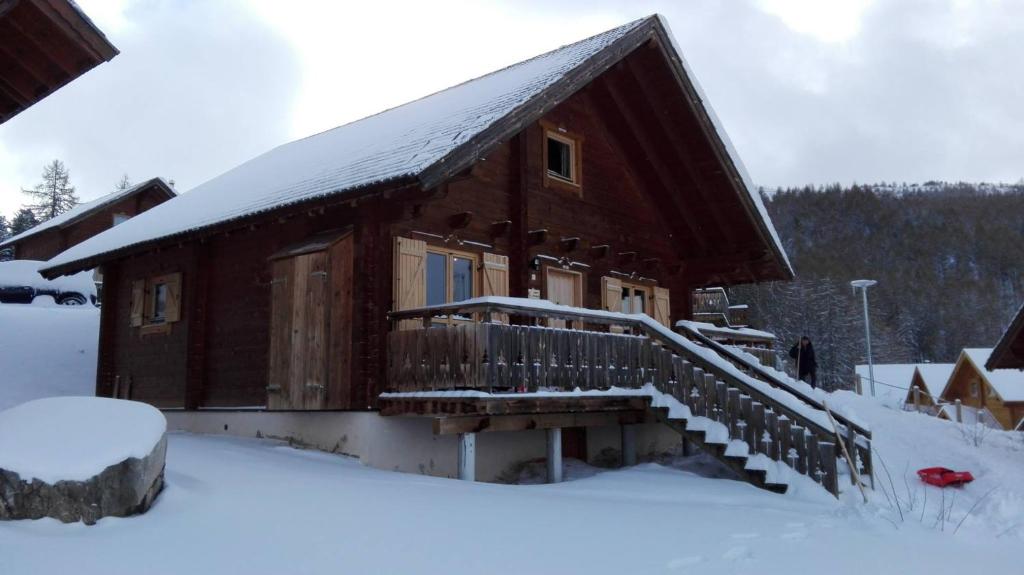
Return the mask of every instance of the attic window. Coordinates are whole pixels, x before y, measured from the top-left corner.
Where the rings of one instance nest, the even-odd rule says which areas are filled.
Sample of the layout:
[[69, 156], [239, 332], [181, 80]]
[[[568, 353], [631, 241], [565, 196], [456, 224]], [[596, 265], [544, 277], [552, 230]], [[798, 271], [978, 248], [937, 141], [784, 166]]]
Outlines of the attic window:
[[571, 134], [560, 128], [545, 126], [544, 153], [545, 185], [566, 186], [578, 193], [581, 180], [580, 138]]

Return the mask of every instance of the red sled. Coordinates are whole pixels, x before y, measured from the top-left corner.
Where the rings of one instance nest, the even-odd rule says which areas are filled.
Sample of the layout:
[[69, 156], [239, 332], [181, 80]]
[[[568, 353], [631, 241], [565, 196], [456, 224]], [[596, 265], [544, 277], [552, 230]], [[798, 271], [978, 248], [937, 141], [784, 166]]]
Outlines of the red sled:
[[934, 467], [917, 470], [917, 473], [922, 481], [928, 484], [942, 487], [951, 486], [959, 486], [974, 480], [973, 475], [967, 471], [958, 472], [944, 467]]

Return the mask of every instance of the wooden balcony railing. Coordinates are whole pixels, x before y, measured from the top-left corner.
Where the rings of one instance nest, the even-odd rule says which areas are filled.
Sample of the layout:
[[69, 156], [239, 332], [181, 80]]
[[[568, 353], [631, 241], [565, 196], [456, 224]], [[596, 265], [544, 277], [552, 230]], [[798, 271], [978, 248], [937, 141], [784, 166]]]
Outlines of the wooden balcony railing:
[[692, 305], [694, 314], [720, 314], [727, 317], [729, 312], [729, 303], [727, 295], [723, 288], [707, 288], [695, 290], [692, 294]]
[[[752, 376], [764, 368], [746, 355], [737, 354], [702, 336], [701, 346], [681, 336], [642, 314], [631, 315], [555, 305], [545, 301], [487, 296], [454, 304], [393, 312], [388, 315], [395, 328], [420, 320], [422, 327], [412, 329], [393, 329], [389, 335], [387, 392], [411, 392], [470, 389], [487, 392], [530, 392], [558, 390], [626, 388], [637, 389], [648, 384], [686, 405], [694, 416], [710, 418], [727, 426], [730, 438], [745, 441], [751, 454], [761, 453], [778, 460], [824, 484], [832, 493], [837, 493], [835, 441], [845, 441], [865, 472], [871, 474], [871, 433], [836, 414], [841, 426], [837, 435], [818, 401], [778, 380], [775, 384]], [[558, 329], [524, 323], [552, 320], [564, 320], [581, 327], [618, 326], [629, 333], [624, 334], [578, 329]], [[455, 315], [476, 318], [480, 321], [432, 327], [432, 318]], [[492, 319], [512, 317], [519, 325], [496, 323]]]

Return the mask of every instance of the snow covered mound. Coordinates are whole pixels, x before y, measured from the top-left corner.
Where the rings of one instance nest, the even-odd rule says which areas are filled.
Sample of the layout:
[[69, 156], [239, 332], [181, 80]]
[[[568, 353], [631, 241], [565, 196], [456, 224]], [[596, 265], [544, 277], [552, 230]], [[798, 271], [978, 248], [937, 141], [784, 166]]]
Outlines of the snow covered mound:
[[106, 468], [130, 458], [142, 459], [151, 453], [166, 431], [166, 419], [160, 411], [150, 405], [138, 402], [96, 397], [58, 397], [35, 400], [0, 412], [0, 469], [16, 472], [24, 479], [35, 479], [52, 484], [62, 480], [83, 481], [102, 472]]
[[163, 488], [166, 450], [166, 421], [162, 413], [148, 405], [130, 401], [91, 397], [60, 397], [35, 400], [0, 413], [0, 520], [52, 518], [67, 523], [81, 521], [89, 525], [107, 516], [129, 516], [147, 511]]

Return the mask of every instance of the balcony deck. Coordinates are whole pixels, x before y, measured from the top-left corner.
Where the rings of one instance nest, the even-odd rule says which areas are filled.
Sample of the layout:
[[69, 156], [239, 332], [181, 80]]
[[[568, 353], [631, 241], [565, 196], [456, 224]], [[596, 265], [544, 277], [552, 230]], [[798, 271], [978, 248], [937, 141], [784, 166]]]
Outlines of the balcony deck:
[[[839, 443], [846, 447], [857, 467], [871, 477], [870, 432], [839, 414], [829, 414], [821, 403], [798, 386], [763, 368], [755, 358], [714, 341], [693, 329], [684, 338], [646, 316], [565, 307], [538, 300], [492, 297], [445, 305], [390, 313], [394, 329], [389, 335], [387, 390], [380, 398], [384, 415], [434, 416], [436, 433], [471, 433], [477, 431], [553, 428], [580, 425], [583, 417], [596, 424], [662, 421], [761, 487], [774, 488], [762, 468], [748, 467], [761, 456], [782, 463], [824, 485], [831, 493], [838, 493], [836, 462]], [[473, 320], [436, 326], [436, 317], [469, 317]], [[546, 328], [551, 319], [563, 321], [577, 329]]]

